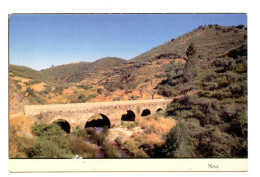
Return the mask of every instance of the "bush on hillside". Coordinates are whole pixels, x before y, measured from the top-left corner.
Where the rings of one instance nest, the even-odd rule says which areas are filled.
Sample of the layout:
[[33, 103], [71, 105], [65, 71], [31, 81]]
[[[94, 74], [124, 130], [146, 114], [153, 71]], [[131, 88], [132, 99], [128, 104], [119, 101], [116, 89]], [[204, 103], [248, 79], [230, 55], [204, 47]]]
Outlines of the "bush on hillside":
[[236, 28], [241, 29], [245, 28], [243, 27], [245, 26], [241, 24], [241, 25], [236, 26]]
[[234, 62], [233, 58], [226, 57], [224, 58], [218, 58], [213, 61], [213, 65], [216, 67], [223, 67], [223, 71], [227, 71], [232, 69], [235, 68], [235, 60]]
[[[179, 121], [176, 127], [173, 128], [166, 137], [166, 142], [164, 146], [155, 148], [153, 152], [155, 157], [230, 157], [247, 157], [247, 57], [239, 57], [233, 56], [237, 58], [227, 57], [217, 58], [213, 60], [212, 65], [206, 68], [205, 72], [201, 72], [199, 77], [192, 77], [193, 79], [197, 79], [197, 84], [198, 92], [193, 95], [185, 95], [182, 97], [176, 98], [167, 106], [166, 115], [173, 117]], [[187, 83], [177, 82], [179, 78], [168, 76], [165, 85], [159, 85], [163, 91], [177, 89], [181, 92], [180, 88], [186, 84], [193, 83], [188, 81]], [[185, 68], [184, 73], [185, 74], [187, 68]], [[244, 48], [240, 48], [240, 50], [244, 50]]]
[[195, 138], [197, 134], [199, 134], [202, 130], [202, 129], [199, 124], [195, 119], [194, 121], [186, 122], [180, 122], [173, 128], [170, 131], [166, 136], [166, 142], [164, 146], [161, 149], [159, 154], [155, 154], [155, 157], [159, 156], [164, 157], [174, 158], [175, 157], [197, 157], [197, 149], [196, 151], [199, 141]]
[[88, 90], [94, 87], [87, 85], [78, 85], [79, 88], [84, 88], [82, 89]]
[[97, 93], [101, 95], [103, 93], [104, 89], [100, 88], [98, 88], [97, 91]]
[[29, 85], [31, 85], [41, 83], [41, 81], [39, 80], [30, 80], [32, 81], [24, 82], [24, 84], [28, 86]]
[[35, 93], [34, 89], [33, 89], [29, 87], [27, 87], [27, 90], [26, 88], [25, 93], [29, 94], [27, 95], [28, 99], [30, 102], [30, 103], [35, 104], [44, 104], [45, 102], [45, 100], [39, 96], [35, 94]]
[[47, 158], [64, 157], [69, 156], [71, 152], [70, 150], [69, 143], [69, 139], [63, 135], [65, 132], [56, 124], [51, 124], [39, 123], [41, 124], [37, 124], [32, 127], [32, 131], [36, 138], [32, 146], [28, 147], [24, 150], [29, 158]]
[[15, 82], [15, 85], [18, 90], [21, 90], [22, 88], [22, 87], [19, 83]]

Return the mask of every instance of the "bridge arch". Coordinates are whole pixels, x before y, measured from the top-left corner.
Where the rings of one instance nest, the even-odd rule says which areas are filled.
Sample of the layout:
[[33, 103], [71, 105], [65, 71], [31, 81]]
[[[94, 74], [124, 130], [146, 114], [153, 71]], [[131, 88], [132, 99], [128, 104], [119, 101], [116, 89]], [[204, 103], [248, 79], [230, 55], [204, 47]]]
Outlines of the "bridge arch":
[[156, 113], [163, 111], [163, 109], [162, 108], [158, 108], [156, 111]]
[[121, 121], [135, 121], [136, 114], [135, 116], [135, 113], [131, 110], [129, 110], [128, 109], [127, 114], [123, 114], [121, 118]]
[[62, 130], [63, 129], [66, 133], [70, 133], [71, 129], [71, 125], [70, 124], [67, 120], [63, 119], [57, 119], [53, 121], [52, 120], [52, 125], [54, 123], [60, 126]]
[[99, 115], [98, 119], [94, 119], [86, 122], [84, 127], [86, 128], [91, 127], [102, 127], [107, 126], [109, 128], [111, 127], [111, 123], [109, 118], [104, 114], [97, 114]]
[[148, 109], [144, 109], [141, 114], [142, 117], [146, 116], [151, 115], [151, 111]]

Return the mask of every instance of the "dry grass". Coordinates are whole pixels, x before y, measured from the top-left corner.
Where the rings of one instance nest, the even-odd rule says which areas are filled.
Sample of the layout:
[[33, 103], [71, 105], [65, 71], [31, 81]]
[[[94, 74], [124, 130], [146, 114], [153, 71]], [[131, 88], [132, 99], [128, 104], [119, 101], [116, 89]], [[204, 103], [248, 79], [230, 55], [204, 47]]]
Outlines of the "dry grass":
[[160, 145], [164, 143], [164, 140], [161, 135], [157, 135], [159, 134], [153, 132], [149, 133], [139, 133], [135, 132], [134, 134], [133, 132], [132, 138], [133, 138], [141, 144], [139, 145], [144, 144], [156, 144]]
[[15, 80], [20, 80], [22, 83], [31, 81], [31, 79], [25, 78], [18, 76], [12, 76], [12, 79]]
[[157, 119], [155, 116], [153, 116], [149, 118], [140, 118], [138, 121], [138, 125], [145, 129], [151, 128], [153, 131], [154, 132], [160, 135], [162, 135], [168, 133], [171, 128], [176, 125], [176, 120], [175, 120], [171, 118], [165, 118], [161, 116], [160, 115]]
[[44, 85], [47, 85], [45, 83], [41, 82], [42, 83], [35, 84], [31, 86], [30, 87], [36, 91], [41, 91], [45, 89]]
[[74, 95], [74, 92], [82, 92], [85, 90], [81, 88], [77, 88], [76, 86], [72, 86], [68, 88], [63, 90], [62, 94], [63, 96], [67, 96]]
[[[144, 100], [153, 98], [150, 91], [157, 86], [156, 85], [164, 78], [157, 78], [154, 76], [164, 73], [163, 65], [167, 64], [171, 61], [167, 59], [160, 59], [153, 62], [149, 65], [146, 65], [140, 68], [135, 71], [135, 77], [136, 77], [134, 82], [138, 84], [137, 88], [139, 88], [143, 84], [147, 85], [146, 89], [142, 91], [142, 97], [140, 97], [140, 93], [139, 89], [131, 90], [131, 93], [126, 93], [126, 90], [117, 90], [111, 93], [107, 96], [105, 96], [106, 89], [102, 94], [100, 94], [95, 98], [88, 101], [91, 102], [97, 102], [112, 101], [116, 99], [120, 98], [121, 101], [126, 101], [135, 98], [139, 100]], [[56, 94], [50, 93], [46, 95], [38, 95], [46, 100], [46, 104], [57, 104], [70, 103], [74, 97], [76, 97], [78, 93], [82, 93], [86, 95], [93, 94], [97, 94], [97, 88], [103, 88], [102, 83], [100, 86], [100, 81], [107, 79], [107, 73], [113, 73], [113, 69], [97, 73], [89, 73], [88, 77], [80, 82], [72, 84], [66, 89], [63, 90], [62, 94]], [[23, 77], [13, 77], [10, 79], [21, 80], [20, 84], [22, 87], [21, 91], [25, 91], [28, 86], [23, 83], [31, 81], [31, 79], [21, 78]], [[43, 82], [29, 86], [37, 92], [41, 91], [45, 89]], [[83, 89], [78, 87], [76, 87], [80, 85], [88, 85], [93, 87], [87, 91]], [[117, 76], [113, 75], [110, 79], [113, 81], [117, 80], [121, 76]], [[157, 99], [164, 98], [161, 96], [155, 93], [154, 98]], [[150, 78], [153, 80], [150, 82], [145, 82], [143, 81], [148, 78]], [[51, 88], [54, 90], [54, 87]], [[152, 70], [153, 72], [149, 72]]]
[[186, 63], [186, 60], [185, 60], [181, 58], [177, 58], [179, 59], [175, 59], [174, 62], [177, 63]]
[[156, 145], [160, 145], [159, 146], [165, 143], [165, 136], [170, 130], [170, 129], [176, 125], [176, 120], [175, 120], [171, 118], [165, 118], [161, 115], [157, 114], [158, 115], [151, 116], [144, 118], [143, 117], [137, 120], [137, 124], [142, 131], [138, 131], [132, 130], [133, 131], [132, 135], [123, 141], [123, 146], [127, 149], [134, 154], [135, 157], [144, 157], [149, 156], [144, 152], [146, 151], [141, 149], [138, 147], [144, 144], [148, 144], [152, 146]]
[[25, 91], [27, 87], [26, 84], [23, 83], [28, 82], [32, 80], [30, 79], [17, 76], [14, 76], [10, 79], [15, 80], [22, 81], [19, 83], [22, 87], [21, 90], [24, 91]]
[[31, 124], [32, 126], [33, 122], [27, 119], [24, 115], [25, 114], [19, 113], [21, 114], [12, 114], [10, 115], [9, 124], [9, 157], [12, 158], [25, 158], [27, 157], [25, 153], [23, 152], [22, 147], [28, 146], [31, 142], [32, 144], [32, 134], [30, 126]]
[[17, 134], [22, 136], [26, 135], [28, 136], [32, 136], [31, 127], [29, 126], [33, 124], [33, 121], [26, 118], [26, 116], [22, 113], [18, 113], [20, 114], [10, 114], [9, 125], [10, 127], [14, 127], [19, 128], [19, 132], [18, 130]]
[[152, 144], [163, 144], [165, 140], [164, 140], [163, 136], [169, 132], [171, 128], [175, 126], [177, 121], [171, 118], [165, 118], [157, 114], [157, 115], [152, 116], [145, 118], [139, 118], [141, 119], [137, 120], [137, 124], [145, 131], [142, 133], [135, 133], [131, 136], [138, 141], [143, 143]]

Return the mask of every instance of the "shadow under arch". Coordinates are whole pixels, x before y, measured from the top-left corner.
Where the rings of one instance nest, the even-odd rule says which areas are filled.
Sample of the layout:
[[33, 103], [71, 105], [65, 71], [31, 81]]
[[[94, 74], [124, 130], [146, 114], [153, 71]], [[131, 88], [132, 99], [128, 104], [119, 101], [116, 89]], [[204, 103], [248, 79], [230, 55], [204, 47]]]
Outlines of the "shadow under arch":
[[99, 119], [97, 119], [89, 121], [86, 122], [85, 127], [85, 128], [92, 127], [103, 127], [107, 126], [109, 128], [111, 127], [111, 123], [109, 119], [106, 115], [102, 114], [98, 114], [101, 116]]
[[160, 112], [164, 110], [162, 108], [158, 108], [156, 111], [156, 112]]
[[147, 116], [151, 114], [151, 111], [148, 109], [144, 109], [146, 110], [143, 110], [141, 116], [144, 116], [142, 117]]
[[54, 123], [60, 126], [62, 130], [63, 130], [67, 133], [70, 133], [71, 126], [70, 126], [69, 122], [64, 119], [58, 119], [53, 122], [51, 123]]
[[128, 110], [127, 113], [128, 114], [123, 114], [121, 118], [121, 121], [135, 121], [135, 117], [136, 117], [134, 112], [132, 110]]

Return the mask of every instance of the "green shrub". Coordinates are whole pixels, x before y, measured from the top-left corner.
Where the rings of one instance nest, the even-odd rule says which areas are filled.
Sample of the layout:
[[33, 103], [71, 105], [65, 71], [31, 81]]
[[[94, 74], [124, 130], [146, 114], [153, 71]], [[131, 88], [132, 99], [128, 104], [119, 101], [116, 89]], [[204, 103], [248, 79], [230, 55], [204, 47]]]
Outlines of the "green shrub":
[[159, 78], [157, 79], [164, 77], [164, 74], [158, 74], [160, 75], [155, 75], [155, 78]]
[[25, 92], [28, 93], [28, 101], [29, 99], [30, 103], [37, 104], [44, 104], [45, 102], [45, 100], [41, 98], [41, 97], [36, 95], [34, 89], [33, 89], [29, 87], [28, 86]]
[[31, 85], [41, 83], [41, 81], [39, 80], [30, 80], [32, 81], [24, 82], [24, 84], [29, 85]]
[[107, 157], [120, 158], [121, 156], [117, 149], [117, 148], [110, 144], [106, 142], [104, 143], [103, 144], [103, 149], [104, 149], [107, 156]]
[[236, 67], [235, 60], [234, 62], [233, 58], [226, 57], [224, 58], [218, 58], [213, 61], [213, 65], [216, 67], [223, 67], [223, 70], [226, 71], [230, 70]]
[[231, 135], [224, 132], [222, 132], [217, 129], [215, 130], [205, 131], [201, 133], [200, 133], [199, 137], [198, 152], [199, 150], [201, 156], [204, 157], [224, 157], [226, 158], [240, 156], [244, 156], [243, 151], [245, 151], [245, 148], [243, 144], [244, 143], [240, 144], [242, 139], [234, 137]]
[[63, 90], [67, 88], [65, 87], [60, 86], [56, 87], [54, 91], [60, 94], [62, 94]]
[[121, 98], [119, 97], [115, 97], [114, 96], [113, 101], [120, 101]]
[[14, 80], [14, 83], [17, 89], [19, 90], [23, 87], [18, 83], [22, 82], [19, 80]]
[[52, 87], [48, 85], [44, 85], [45, 89], [39, 92], [39, 94], [47, 94], [51, 92], [52, 92]]
[[137, 158], [141, 158], [150, 157], [142, 150], [144, 149], [139, 149], [138, 147], [144, 142], [136, 141], [132, 138], [131, 138], [129, 139], [128, 140], [124, 142], [122, 146], [131, 154], [132, 154], [132, 156]]
[[233, 83], [235, 84], [231, 84], [229, 87], [229, 89], [233, 95], [241, 96], [245, 94], [243, 93], [246, 93], [247, 85], [242, 83]]
[[78, 99], [83, 100], [87, 99], [85, 98], [87, 97], [83, 94], [80, 94], [78, 97]]
[[56, 124], [49, 124], [49, 125], [42, 123], [33, 126], [32, 129], [33, 134], [37, 136], [32, 146], [24, 148], [26, 149], [24, 150], [29, 158], [47, 158], [64, 157], [68, 157], [71, 155], [69, 139], [65, 136], [64, 135], [65, 132]]
[[205, 81], [209, 82], [216, 78], [217, 77], [217, 73], [216, 72], [212, 72], [207, 74], [206, 73], [205, 80]]
[[55, 135], [60, 136], [58, 135], [64, 134], [64, 132], [60, 127], [59, 125], [55, 124], [50, 124], [42, 123], [38, 123], [40, 124], [36, 124], [32, 126], [32, 133], [37, 136], [39, 137], [42, 136], [48, 136]]
[[94, 88], [92, 86], [84, 85], [80, 85], [77, 87], [82, 88], [86, 90], [90, 90], [88, 89]]
[[199, 122], [196, 120], [192, 120], [194, 121], [184, 122], [180, 122], [173, 128], [170, 131], [166, 136], [166, 142], [164, 146], [162, 147], [161, 152], [160, 154], [164, 157], [172, 157], [170, 158], [177, 157], [196, 157], [197, 150], [198, 140], [195, 138], [196, 134], [200, 133], [202, 129], [200, 126]]
[[121, 146], [123, 144], [122, 139], [123, 138], [117, 137], [115, 140], [117, 144]]
[[134, 157], [137, 158], [145, 158], [150, 157], [141, 149], [136, 149], [134, 150], [133, 151]]
[[85, 139], [86, 135], [86, 129], [80, 128], [78, 125], [74, 130], [72, 134], [76, 137], [81, 139]]
[[97, 148], [95, 148], [95, 146], [89, 143], [84, 141], [84, 140], [76, 138], [72, 138], [70, 141], [70, 148], [72, 153], [78, 155], [85, 156], [83, 155], [87, 154], [87, 157], [97, 157], [99, 152]]
[[135, 96], [134, 95], [130, 96], [129, 100], [137, 100], [135, 99], [139, 98], [139, 96]]
[[110, 96], [112, 94], [110, 92], [106, 91], [105, 94], [106, 97]]
[[96, 97], [98, 95], [96, 94], [91, 94], [87, 96], [83, 95], [85, 94], [81, 94], [77, 96], [78, 97], [71, 102], [76, 103], [83, 103], [92, 99]]
[[62, 158], [70, 156], [69, 141], [61, 137], [55, 137], [56, 141], [54, 141], [54, 138], [50, 139], [46, 137], [39, 137], [41, 138], [37, 138], [33, 145], [29, 147], [24, 150], [29, 158], [49, 158], [62, 157]]
[[98, 94], [102, 94], [104, 90], [105, 89], [99, 88], [98, 87], [97, 92]]
[[32, 87], [27, 87], [26, 91], [24, 92], [27, 92], [29, 96], [35, 96], [35, 92], [34, 89], [30, 88]]
[[109, 133], [109, 128], [106, 126], [104, 127], [102, 132], [96, 132], [94, 128], [90, 128], [92, 127], [86, 129], [88, 135], [90, 135], [93, 143], [99, 145], [103, 146], [103, 144], [104, 144]]

